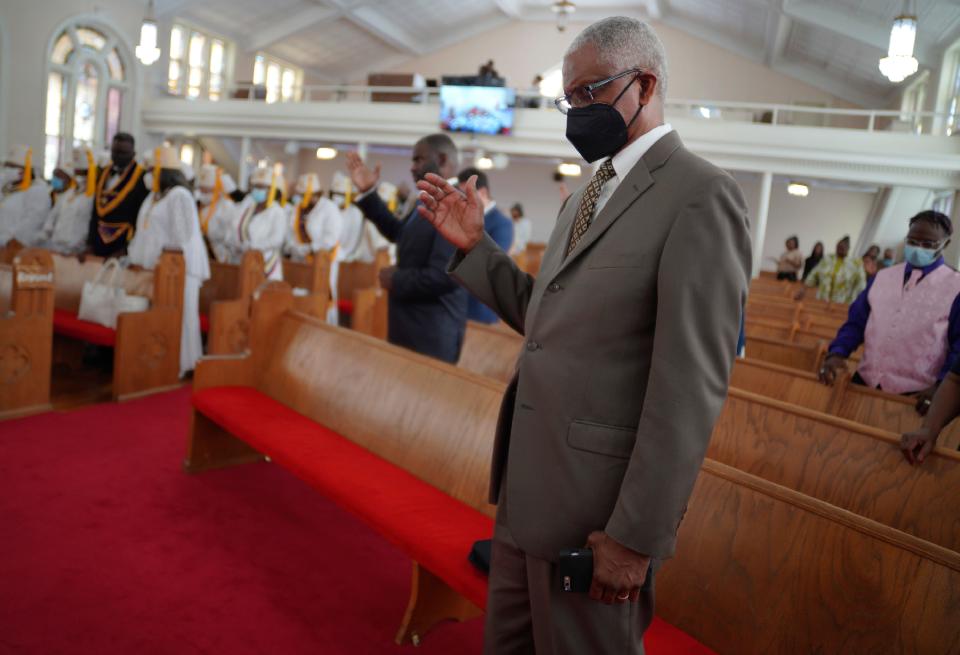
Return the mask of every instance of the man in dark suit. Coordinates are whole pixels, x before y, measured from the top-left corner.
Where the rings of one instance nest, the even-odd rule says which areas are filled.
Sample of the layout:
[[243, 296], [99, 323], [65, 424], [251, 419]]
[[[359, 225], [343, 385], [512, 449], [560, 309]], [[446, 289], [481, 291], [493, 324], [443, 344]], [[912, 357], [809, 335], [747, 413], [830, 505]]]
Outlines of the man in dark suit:
[[128, 243], [132, 240], [137, 223], [140, 207], [150, 192], [143, 180], [145, 170], [135, 160], [135, 140], [131, 134], [120, 132], [114, 136], [111, 145], [111, 161], [100, 173], [97, 184], [88, 236], [88, 249], [95, 255], [105, 257], [121, 256], [125, 254]]
[[[416, 208], [403, 221], [393, 215], [376, 192], [380, 171], [379, 165], [372, 169], [365, 165], [356, 153], [347, 153], [347, 163], [353, 184], [360, 194], [355, 203], [386, 239], [397, 244], [397, 266], [381, 269], [380, 284], [389, 293], [388, 316], [388, 340], [392, 343], [452, 363], [459, 359], [465, 328], [468, 293], [446, 274], [446, 266], [455, 248], [441, 237], [429, 222], [417, 213]], [[414, 145], [411, 172], [416, 182], [429, 173], [440, 175], [444, 179], [455, 179], [459, 156], [456, 146], [446, 134], [435, 134], [423, 138]]]
[[[476, 188], [484, 208], [484, 230], [502, 250], [509, 251], [513, 242], [514, 232], [512, 221], [499, 210], [491, 196], [488, 177], [484, 172], [474, 167], [470, 167], [461, 171], [458, 175], [460, 185], [465, 184], [467, 180], [474, 176], [476, 177]], [[499, 320], [495, 312], [485, 305], [472, 294], [469, 298], [467, 318], [472, 321], [488, 324], [495, 324]]]
[[[751, 269], [751, 249], [746, 206], [740, 189], [728, 174], [687, 150], [662, 115], [668, 75], [663, 47], [650, 25], [632, 18], [613, 17], [591, 25], [574, 40], [563, 60], [563, 95], [555, 103], [567, 119], [566, 136], [586, 160], [600, 164], [588, 184], [565, 201], [536, 279], [522, 271], [483, 231], [483, 209], [472, 179], [458, 189], [435, 175], [419, 182], [422, 215], [459, 249], [450, 266], [451, 274], [526, 338], [515, 376], [506, 391], [493, 450], [490, 500], [498, 503], [487, 608], [485, 654], [642, 654], [642, 637], [653, 616], [655, 562], [673, 556], [678, 529], [727, 391]], [[593, 550], [593, 578], [589, 596], [563, 592], [557, 564], [560, 551], [586, 545]]]

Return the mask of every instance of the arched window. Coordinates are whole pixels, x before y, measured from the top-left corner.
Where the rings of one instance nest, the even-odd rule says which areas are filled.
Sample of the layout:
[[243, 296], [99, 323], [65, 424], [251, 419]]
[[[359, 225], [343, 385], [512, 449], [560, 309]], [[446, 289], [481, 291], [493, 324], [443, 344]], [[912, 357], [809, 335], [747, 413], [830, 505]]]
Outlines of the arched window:
[[78, 22], [65, 27], [54, 40], [48, 65], [45, 124], [44, 177], [50, 177], [58, 162], [66, 160], [73, 148], [84, 146], [99, 149], [109, 142], [125, 120], [125, 111], [129, 106], [129, 62], [124, 56], [116, 38], [102, 28]]

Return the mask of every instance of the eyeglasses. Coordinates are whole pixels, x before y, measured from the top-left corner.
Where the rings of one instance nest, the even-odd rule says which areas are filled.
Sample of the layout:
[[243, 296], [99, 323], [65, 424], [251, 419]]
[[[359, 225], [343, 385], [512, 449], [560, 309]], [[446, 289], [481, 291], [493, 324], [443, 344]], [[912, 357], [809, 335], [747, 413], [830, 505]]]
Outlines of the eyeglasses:
[[594, 92], [612, 82], [628, 75], [639, 75], [643, 72], [636, 68], [627, 70], [605, 79], [575, 88], [573, 92], [561, 96], [555, 99], [555, 105], [561, 113], [566, 114], [572, 108], [578, 108], [587, 106], [596, 102]]
[[941, 241], [931, 241], [919, 240], [908, 237], [904, 241], [906, 245], [931, 250], [940, 250], [942, 243]]

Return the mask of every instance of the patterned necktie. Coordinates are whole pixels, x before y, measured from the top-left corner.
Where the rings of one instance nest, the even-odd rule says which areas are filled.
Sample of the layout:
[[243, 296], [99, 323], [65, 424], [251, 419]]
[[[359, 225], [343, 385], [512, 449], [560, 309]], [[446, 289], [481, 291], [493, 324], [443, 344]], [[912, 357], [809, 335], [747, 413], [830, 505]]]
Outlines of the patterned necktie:
[[605, 183], [615, 175], [611, 159], [607, 159], [596, 172], [591, 180], [582, 197], [577, 212], [565, 256], [569, 255], [579, 242], [588, 229], [602, 189]]

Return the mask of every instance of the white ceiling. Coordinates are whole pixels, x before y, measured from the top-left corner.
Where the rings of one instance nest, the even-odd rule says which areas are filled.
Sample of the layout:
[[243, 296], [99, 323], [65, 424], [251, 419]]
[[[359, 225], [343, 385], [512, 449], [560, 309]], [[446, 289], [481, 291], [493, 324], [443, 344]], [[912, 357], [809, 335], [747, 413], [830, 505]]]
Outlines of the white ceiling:
[[[402, 63], [406, 59], [432, 52], [512, 21], [554, 21], [550, 0], [157, 0], [157, 12], [162, 16], [180, 16], [232, 39], [247, 52], [262, 50], [305, 68], [315, 79], [339, 82], [366, 77], [366, 73]], [[747, 57], [856, 104], [875, 107], [888, 106], [898, 90], [880, 75], [876, 62], [885, 53], [892, 18], [902, 11], [903, 0], [577, 0], [576, 19], [590, 21], [616, 13], [651, 18]], [[960, 37], [960, 2], [956, 0], [915, 0], [920, 23], [916, 52], [922, 68], [938, 68], [945, 48]]]

